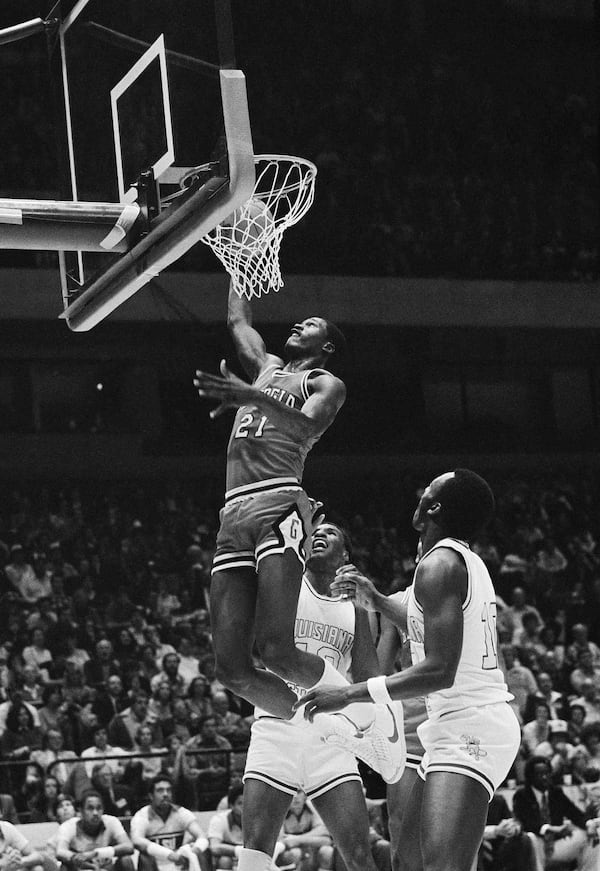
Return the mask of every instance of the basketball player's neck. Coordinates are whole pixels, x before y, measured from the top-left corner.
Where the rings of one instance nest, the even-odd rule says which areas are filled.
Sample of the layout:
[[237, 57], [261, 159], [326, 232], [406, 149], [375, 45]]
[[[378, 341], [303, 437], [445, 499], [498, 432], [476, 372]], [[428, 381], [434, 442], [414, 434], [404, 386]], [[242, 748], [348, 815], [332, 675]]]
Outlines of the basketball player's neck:
[[312, 587], [319, 595], [326, 596], [330, 596], [330, 586], [335, 578], [335, 571], [329, 566], [324, 565], [316, 567], [307, 567], [305, 573], [308, 580]]
[[325, 368], [326, 358], [320, 355], [316, 355], [309, 357], [296, 358], [288, 359], [285, 363], [283, 369], [288, 372], [298, 372], [310, 370], [316, 368]]
[[423, 529], [421, 536], [421, 553], [424, 555], [441, 540], [447, 537], [447, 533], [440, 528], [437, 524], [431, 524]]

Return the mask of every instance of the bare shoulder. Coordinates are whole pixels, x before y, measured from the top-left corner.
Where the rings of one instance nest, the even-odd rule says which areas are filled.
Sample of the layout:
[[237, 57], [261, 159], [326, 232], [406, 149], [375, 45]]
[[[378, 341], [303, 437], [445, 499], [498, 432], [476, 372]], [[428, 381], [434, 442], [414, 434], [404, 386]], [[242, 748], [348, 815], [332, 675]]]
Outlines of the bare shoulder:
[[276, 355], [270, 353], [266, 353], [258, 368], [256, 372], [255, 378], [259, 377], [263, 372], [270, 368], [283, 366], [283, 362], [282, 358]]
[[284, 363], [282, 358], [279, 356], [271, 353], [267, 353], [265, 358], [265, 362], [263, 368], [270, 366], [275, 365], [283, 367]]
[[421, 559], [418, 568], [420, 573], [421, 570], [427, 571], [451, 568], [455, 566], [465, 566], [464, 559], [458, 551], [451, 547], [441, 545], [433, 549]]
[[438, 598], [456, 592], [462, 593], [467, 580], [467, 571], [464, 559], [457, 551], [448, 547], [437, 547], [425, 556], [418, 565], [415, 578], [415, 592], [419, 601]]
[[316, 392], [325, 393], [338, 397], [345, 398], [346, 394], [346, 388], [344, 382], [332, 373], [323, 369], [318, 369], [311, 372], [308, 379], [308, 387], [311, 394]]

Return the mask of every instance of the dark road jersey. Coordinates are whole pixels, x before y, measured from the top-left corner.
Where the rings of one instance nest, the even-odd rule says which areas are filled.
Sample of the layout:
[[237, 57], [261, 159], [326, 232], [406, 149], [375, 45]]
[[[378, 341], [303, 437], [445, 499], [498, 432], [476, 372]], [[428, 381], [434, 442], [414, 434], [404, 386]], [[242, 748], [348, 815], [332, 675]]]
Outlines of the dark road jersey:
[[[228, 446], [227, 461], [226, 498], [230, 499], [250, 492], [301, 483], [306, 456], [319, 437], [313, 437], [303, 440], [285, 435], [256, 407], [242, 406], [237, 412]], [[297, 372], [286, 372], [274, 363], [263, 370], [254, 383], [255, 387], [288, 407], [300, 410], [309, 397], [308, 381], [315, 373], [331, 375], [326, 370], [316, 369]], [[251, 486], [261, 484], [265, 487]]]

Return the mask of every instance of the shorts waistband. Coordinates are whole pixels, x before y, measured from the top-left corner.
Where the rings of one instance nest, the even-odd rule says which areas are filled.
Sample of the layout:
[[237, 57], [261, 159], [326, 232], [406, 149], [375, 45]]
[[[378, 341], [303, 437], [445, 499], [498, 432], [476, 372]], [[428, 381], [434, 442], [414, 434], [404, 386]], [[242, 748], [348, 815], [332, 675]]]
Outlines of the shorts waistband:
[[225, 503], [226, 505], [243, 498], [268, 492], [274, 492], [286, 490], [299, 490], [303, 489], [296, 478], [279, 478], [267, 479], [262, 481], [230, 489], [225, 494]]

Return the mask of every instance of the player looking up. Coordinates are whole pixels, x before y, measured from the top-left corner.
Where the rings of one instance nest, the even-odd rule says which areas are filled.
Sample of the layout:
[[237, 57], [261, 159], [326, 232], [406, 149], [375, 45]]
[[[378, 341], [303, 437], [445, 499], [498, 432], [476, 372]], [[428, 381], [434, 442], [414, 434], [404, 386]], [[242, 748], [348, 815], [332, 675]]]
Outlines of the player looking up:
[[[213, 418], [232, 406], [237, 409], [227, 453], [226, 493], [212, 571], [211, 594], [211, 620], [218, 678], [226, 687], [274, 716], [291, 720], [297, 696], [286, 682], [301, 688], [346, 683], [330, 662], [295, 645], [294, 633], [296, 609], [313, 524], [311, 504], [301, 485], [304, 463], [308, 451], [333, 422], [345, 399], [345, 385], [323, 367], [346, 343], [339, 329], [323, 318], [312, 317], [294, 325], [285, 346], [287, 362], [267, 352], [262, 338], [252, 325], [250, 305], [230, 288], [227, 320], [241, 363], [254, 382], [248, 385], [221, 365], [221, 377], [197, 371], [195, 383], [200, 395], [221, 400], [219, 406], [211, 412]], [[352, 726], [346, 718], [331, 717], [329, 730], [321, 717], [322, 734], [348, 732], [348, 747], [378, 770], [386, 780], [395, 780], [404, 764], [404, 743], [386, 739], [402, 733], [402, 706], [359, 706], [353, 711]], [[265, 669], [256, 668], [252, 654], [255, 639]]]
[[[317, 729], [304, 727], [303, 721], [291, 722], [270, 716], [256, 709], [245, 769], [243, 814], [244, 848], [240, 849], [238, 871], [266, 871], [289, 805], [299, 788], [304, 791], [321, 817], [339, 850], [349, 871], [376, 871], [369, 844], [369, 820], [361, 780], [354, 755], [346, 749], [322, 742]], [[346, 533], [336, 524], [324, 522], [316, 527], [312, 539], [312, 552], [307, 564], [298, 601], [295, 624], [295, 642], [329, 660], [344, 678], [350, 672], [355, 680], [364, 680], [380, 672], [366, 611], [341, 597], [332, 597], [330, 589], [337, 569], [349, 560], [350, 543]]]
[[[298, 701], [308, 719], [320, 712], [342, 710], [346, 705], [370, 698], [376, 701], [426, 696], [428, 718], [417, 730], [425, 752], [403, 821], [399, 840], [400, 867], [409, 871], [469, 871], [480, 844], [486, 823], [488, 803], [512, 765], [520, 743], [520, 729], [497, 657], [496, 611], [495, 592], [485, 565], [466, 543], [483, 528], [494, 512], [494, 497], [486, 481], [469, 470], [458, 469], [435, 478], [423, 492], [412, 522], [420, 534], [422, 551], [405, 611], [379, 594], [375, 598], [376, 609], [400, 625], [406, 619], [414, 664], [401, 672], [341, 688], [316, 688]], [[361, 579], [343, 567], [333, 590], [346, 595], [356, 595], [359, 603]]]
[[[218, 678], [228, 689], [279, 717], [290, 718], [296, 697], [284, 681], [311, 688], [324, 677], [324, 660], [294, 646], [295, 613], [312, 525], [312, 510], [302, 486], [303, 465], [308, 452], [334, 420], [345, 399], [345, 385], [325, 368], [333, 354], [342, 350], [346, 342], [340, 330], [322, 317], [312, 317], [294, 325], [285, 346], [286, 361], [267, 352], [262, 338], [253, 326], [250, 304], [229, 289], [228, 324], [240, 361], [253, 384], [249, 384], [229, 372], [223, 360], [220, 377], [198, 372], [194, 381], [200, 395], [220, 400], [220, 405], [210, 413], [213, 418], [232, 406], [237, 409], [227, 453], [226, 493], [212, 571], [211, 594], [211, 620]], [[262, 660], [269, 670], [256, 669], [251, 655], [255, 638]]]

